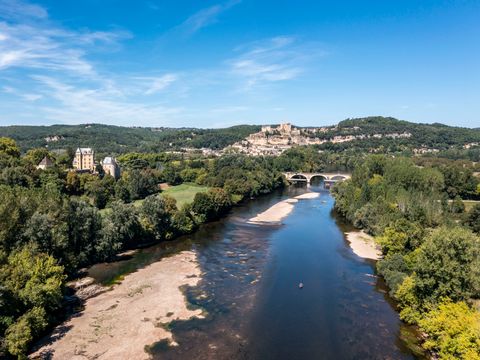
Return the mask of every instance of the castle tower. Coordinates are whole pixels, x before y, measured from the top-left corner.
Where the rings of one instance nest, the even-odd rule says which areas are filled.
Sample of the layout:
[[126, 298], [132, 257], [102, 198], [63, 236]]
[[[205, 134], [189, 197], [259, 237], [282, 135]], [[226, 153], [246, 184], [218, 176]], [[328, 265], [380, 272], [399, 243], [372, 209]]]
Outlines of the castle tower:
[[75, 153], [75, 156], [73, 162], [73, 167], [77, 170], [83, 171], [87, 170], [92, 172], [95, 171], [94, 150], [90, 148], [78, 148]]

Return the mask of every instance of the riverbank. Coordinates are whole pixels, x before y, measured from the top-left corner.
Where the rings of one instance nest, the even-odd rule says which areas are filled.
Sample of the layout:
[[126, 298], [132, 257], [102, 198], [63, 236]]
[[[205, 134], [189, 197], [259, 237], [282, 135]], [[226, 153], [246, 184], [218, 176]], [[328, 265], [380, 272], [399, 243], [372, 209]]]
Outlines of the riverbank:
[[382, 255], [380, 248], [375, 244], [373, 237], [367, 234], [363, 231], [345, 232], [346, 237], [351, 249], [357, 256], [368, 259], [375, 260], [379, 260]]
[[148, 359], [149, 355], [144, 350], [160, 340], [167, 340], [172, 345], [177, 345], [166, 325], [173, 320], [184, 320], [194, 317], [203, 317], [200, 309], [192, 310], [188, 308], [185, 297], [181, 289], [184, 286], [195, 286], [200, 280], [201, 272], [197, 262], [196, 253], [191, 251], [184, 251], [163, 259], [126, 276], [120, 284], [114, 286], [108, 291], [86, 301], [84, 310], [56, 328], [52, 334], [41, 341], [39, 349], [29, 357], [41, 359], [47, 357], [55, 359], [82, 359], [86, 358], [105, 359]]
[[312, 199], [320, 196], [320, 193], [314, 192], [310, 192], [304, 194], [293, 197], [279, 202], [275, 204], [266, 210], [249, 219], [247, 222], [251, 224], [260, 224], [271, 225], [280, 224], [282, 220], [290, 214], [298, 200], [307, 199]]

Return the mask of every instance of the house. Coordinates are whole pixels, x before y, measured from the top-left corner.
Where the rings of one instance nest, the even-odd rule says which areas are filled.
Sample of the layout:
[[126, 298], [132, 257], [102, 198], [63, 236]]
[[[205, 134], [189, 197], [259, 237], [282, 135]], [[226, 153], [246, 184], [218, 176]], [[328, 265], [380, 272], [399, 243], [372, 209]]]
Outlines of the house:
[[116, 179], [120, 176], [120, 168], [114, 157], [105, 157], [101, 164], [103, 169], [105, 173], [106, 174], [110, 175]]
[[75, 153], [75, 156], [73, 162], [73, 168], [79, 171], [89, 171], [94, 172], [95, 170], [94, 152], [93, 149], [89, 148], [78, 148]]
[[53, 161], [46, 155], [36, 167], [38, 169], [45, 170], [54, 166], [55, 165]]

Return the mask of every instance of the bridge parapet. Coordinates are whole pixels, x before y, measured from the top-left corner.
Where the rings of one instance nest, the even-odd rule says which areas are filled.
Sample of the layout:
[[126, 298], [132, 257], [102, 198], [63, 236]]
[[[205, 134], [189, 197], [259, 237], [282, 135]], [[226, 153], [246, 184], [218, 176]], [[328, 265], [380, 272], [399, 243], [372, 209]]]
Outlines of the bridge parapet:
[[312, 178], [319, 177], [323, 178], [326, 183], [333, 183], [346, 180], [351, 178], [351, 174], [341, 173], [323, 173], [321, 172], [317, 173], [295, 172], [286, 172], [284, 174], [287, 180], [291, 182], [306, 182], [310, 185]]

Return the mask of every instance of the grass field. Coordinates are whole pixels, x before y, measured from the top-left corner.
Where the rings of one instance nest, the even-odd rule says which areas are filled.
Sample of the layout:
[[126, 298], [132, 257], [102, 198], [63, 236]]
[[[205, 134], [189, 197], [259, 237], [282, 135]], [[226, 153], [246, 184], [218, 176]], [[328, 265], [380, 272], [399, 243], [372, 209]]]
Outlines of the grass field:
[[208, 189], [208, 187], [202, 186], [196, 184], [190, 183], [186, 183], [179, 185], [170, 187], [162, 192], [161, 195], [168, 195], [174, 197], [177, 201], [177, 207], [179, 208], [187, 203], [191, 203], [194, 198], [196, 193], [201, 192], [206, 192]]
[[[185, 183], [180, 185], [170, 187], [164, 190], [160, 194], [160, 196], [167, 195], [171, 196], [176, 199], [178, 208], [181, 208], [184, 204], [193, 202], [196, 193], [200, 192], [204, 192], [208, 190], [208, 187], [199, 185], [192, 183]], [[140, 207], [144, 201], [143, 199], [137, 200], [131, 203], [136, 207]], [[100, 210], [100, 214], [104, 215], [108, 214], [111, 210], [109, 207], [104, 209]]]

